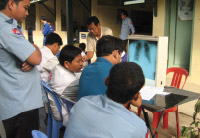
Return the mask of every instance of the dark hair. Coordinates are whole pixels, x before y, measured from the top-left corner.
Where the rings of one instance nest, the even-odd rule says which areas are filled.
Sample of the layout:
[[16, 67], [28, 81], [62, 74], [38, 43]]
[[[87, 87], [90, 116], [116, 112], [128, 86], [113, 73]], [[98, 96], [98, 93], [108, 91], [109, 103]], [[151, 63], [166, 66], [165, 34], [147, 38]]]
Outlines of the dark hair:
[[60, 63], [63, 67], [64, 65], [64, 61], [67, 61], [71, 63], [74, 59], [75, 58], [80, 54], [81, 54], [81, 50], [78, 48], [72, 45], [67, 45], [63, 47], [60, 53], [59, 60]]
[[85, 50], [86, 46], [86, 44], [84, 43], [80, 43], [79, 46], [80, 49], [81, 47], [81, 50]]
[[46, 21], [47, 21], [46, 17], [45, 16], [41, 16], [41, 20]]
[[92, 25], [90, 24], [94, 23], [96, 27], [98, 24], [98, 23], [100, 23], [99, 19], [95, 16], [92, 16], [88, 18], [90, 19], [87, 20], [87, 26]]
[[46, 20], [48, 21], [46, 22], [51, 23], [51, 20], [49, 19]]
[[[4, 10], [5, 9], [7, 4], [9, 0], [1, 0], [0, 3], [0, 10]], [[15, 0], [13, 1], [17, 4], [20, 3], [18, 2], [23, 0], [21, 0]]]
[[63, 45], [62, 38], [56, 33], [49, 33], [46, 38], [46, 40], [45, 45], [49, 45], [47, 44], [51, 45], [55, 43], [58, 43], [59, 46]]
[[127, 17], [128, 16], [128, 12], [125, 10], [121, 10], [121, 13]]
[[139, 65], [133, 62], [124, 62], [117, 64], [111, 69], [108, 80], [107, 89], [106, 95], [111, 99], [116, 102], [123, 104], [133, 99], [135, 95], [136, 94], [138, 93], [144, 84], [145, 82], [143, 71]]
[[108, 35], [103, 36], [100, 40], [97, 41], [96, 51], [97, 57], [107, 56], [111, 54], [113, 54], [111, 53], [115, 50], [118, 50], [119, 53], [123, 52], [123, 41], [121, 39]]

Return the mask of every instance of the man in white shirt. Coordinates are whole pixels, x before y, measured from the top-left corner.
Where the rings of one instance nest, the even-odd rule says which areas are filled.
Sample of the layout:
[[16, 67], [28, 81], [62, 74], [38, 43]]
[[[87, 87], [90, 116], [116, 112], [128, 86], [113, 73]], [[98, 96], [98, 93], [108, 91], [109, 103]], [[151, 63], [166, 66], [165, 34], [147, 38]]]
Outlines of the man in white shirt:
[[[51, 87], [56, 94], [61, 97], [72, 101], [76, 102], [78, 92], [79, 84], [79, 77], [74, 73], [76, 72], [80, 72], [82, 68], [83, 64], [81, 53], [81, 50], [78, 48], [72, 45], [68, 45], [63, 48], [62, 49], [60, 54], [59, 61], [60, 64], [57, 64], [51, 72], [49, 76], [49, 81], [48, 79], [47, 85]], [[62, 111], [63, 120], [63, 124], [65, 127], [68, 119], [68, 114], [64, 108], [63, 106]]]
[[99, 40], [102, 36], [106, 35], [110, 35], [112, 36], [113, 34], [111, 29], [107, 27], [101, 27], [99, 19], [95, 16], [93, 16], [89, 18], [87, 22], [87, 26], [89, 31], [90, 31], [88, 35], [87, 36], [87, 55], [83, 57], [83, 59], [84, 61], [89, 60], [93, 57], [96, 52], [96, 46], [97, 40]]
[[49, 33], [51, 34], [48, 34], [46, 39], [45, 46], [43, 46], [40, 50], [42, 54], [42, 59], [41, 63], [37, 67], [40, 72], [41, 77], [43, 81], [47, 82], [50, 71], [56, 66], [59, 62], [56, 56], [55, 56], [56, 54], [60, 48], [60, 47], [63, 43], [61, 38], [58, 34], [54, 33]]

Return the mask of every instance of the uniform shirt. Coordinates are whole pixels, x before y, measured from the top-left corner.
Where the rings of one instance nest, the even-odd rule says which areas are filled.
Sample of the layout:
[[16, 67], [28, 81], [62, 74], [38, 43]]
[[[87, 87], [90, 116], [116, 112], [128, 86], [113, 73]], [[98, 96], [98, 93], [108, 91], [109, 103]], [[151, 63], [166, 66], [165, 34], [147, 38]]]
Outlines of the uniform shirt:
[[54, 32], [54, 27], [52, 26], [50, 26], [50, 32], [54, 33], [52, 32]]
[[47, 82], [49, 74], [54, 67], [58, 64], [59, 64], [58, 58], [54, 55], [53, 55], [52, 51], [47, 47], [45, 46], [40, 49], [42, 56], [42, 60], [40, 64], [40, 65], [37, 66], [37, 67], [40, 72], [41, 77], [44, 82]]
[[46, 22], [43, 26], [43, 31], [42, 32], [44, 36], [43, 42], [43, 46], [45, 46], [46, 38], [46, 37], [50, 32], [50, 27], [48, 23]]
[[88, 65], [83, 71], [81, 75], [79, 84], [78, 101], [81, 97], [91, 95], [105, 94], [107, 88], [104, 82], [105, 82], [105, 78], [109, 76], [109, 73], [113, 65], [110, 61], [102, 57], [98, 57], [96, 62], [93, 63]]
[[[87, 36], [87, 51], [92, 51], [96, 52], [96, 45], [98, 38], [95, 36], [90, 32]], [[106, 27], [101, 27], [101, 37], [100, 38], [105, 35], [113, 35], [112, 32], [112, 30], [110, 28]]]
[[130, 29], [133, 34], [135, 31], [135, 29], [133, 25], [132, 20], [128, 17], [126, 17], [126, 18], [122, 20], [122, 25], [121, 30], [120, 37], [122, 40], [126, 40], [127, 39], [129, 34], [130, 34]]
[[22, 64], [35, 50], [31, 43], [28, 42], [23, 35], [21, 28], [17, 24], [17, 20], [11, 19], [1, 12], [0, 13], [0, 120], [4, 120], [13, 117], [22, 112], [24, 112], [39, 108], [43, 106], [42, 95], [42, 90], [40, 76], [38, 69], [36, 67], [31, 71], [25, 72], [21, 70]]
[[117, 103], [110, 99], [106, 96], [99, 95], [97, 96], [89, 96], [81, 98], [73, 107], [70, 112], [69, 121], [65, 131], [64, 138], [146, 138], [147, 128], [144, 121], [135, 114], [126, 109], [122, 104]]
[[[78, 75], [77, 77], [75, 73], [69, 71], [61, 65], [59, 63], [58, 66], [57, 64], [51, 72], [47, 84], [47, 85], [51, 87], [55, 93], [56, 92], [59, 96], [63, 96], [67, 98], [68, 98], [73, 101], [76, 101], [77, 97], [78, 90], [78, 86], [77, 79], [79, 83], [79, 80]], [[74, 83], [76, 88], [77, 89], [73, 89], [73, 91], [70, 91], [66, 92], [68, 86], [70, 86], [71, 87]]]

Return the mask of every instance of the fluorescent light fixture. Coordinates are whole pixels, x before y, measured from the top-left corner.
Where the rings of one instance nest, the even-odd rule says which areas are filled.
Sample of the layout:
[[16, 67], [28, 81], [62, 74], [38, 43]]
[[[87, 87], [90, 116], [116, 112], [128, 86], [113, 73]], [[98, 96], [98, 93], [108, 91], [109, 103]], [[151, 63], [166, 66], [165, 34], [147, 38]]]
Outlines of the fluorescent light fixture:
[[124, 0], [124, 3], [122, 4], [126, 5], [137, 4], [141, 3], [145, 3], [145, 0]]
[[30, 4], [31, 2], [31, 4], [33, 3], [45, 1], [47, 0], [31, 0]]

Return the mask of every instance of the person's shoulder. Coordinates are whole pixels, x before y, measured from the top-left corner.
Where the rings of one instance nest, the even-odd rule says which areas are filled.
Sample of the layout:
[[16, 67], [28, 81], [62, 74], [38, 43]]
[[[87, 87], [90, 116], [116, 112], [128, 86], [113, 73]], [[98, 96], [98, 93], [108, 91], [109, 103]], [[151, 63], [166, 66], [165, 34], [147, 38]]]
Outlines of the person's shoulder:
[[90, 32], [87, 34], [87, 38], [88, 38], [92, 39], [96, 37]]
[[112, 31], [111, 28], [107, 27], [101, 27], [103, 31]]
[[113, 35], [112, 32], [111, 28], [107, 27], [101, 27], [102, 33], [102, 35]]

